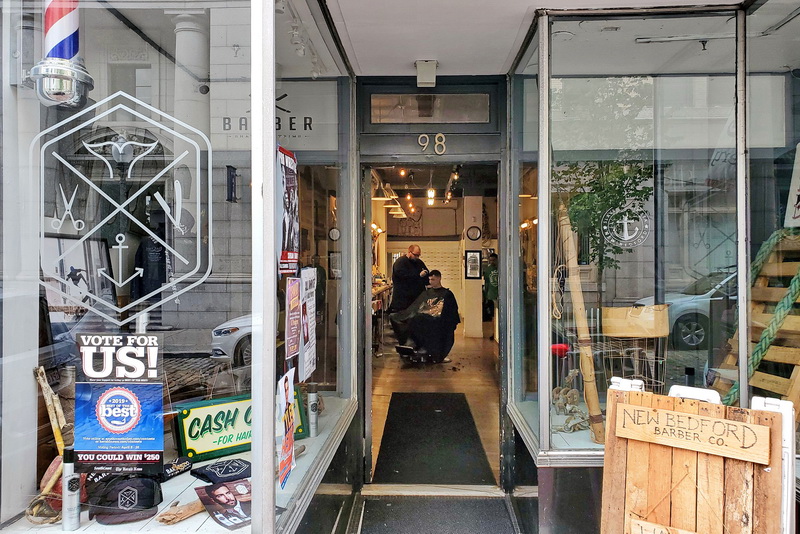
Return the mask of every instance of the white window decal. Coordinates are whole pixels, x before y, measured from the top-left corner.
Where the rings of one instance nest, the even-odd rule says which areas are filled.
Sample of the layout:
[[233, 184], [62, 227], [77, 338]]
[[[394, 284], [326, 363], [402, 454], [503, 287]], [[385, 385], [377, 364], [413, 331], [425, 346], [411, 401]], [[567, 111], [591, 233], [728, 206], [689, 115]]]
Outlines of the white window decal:
[[[40, 133], [31, 145], [31, 168], [40, 186], [40, 253], [42, 273], [41, 283], [62, 307], [85, 312], [91, 311], [120, 327], [203, 283], [209, 276], [212, 266], [212, 152], [210, 142], [203, 132], [123, 92], [118, 92]], [[145, 242], [150, 247], [144, 254], [160, 254], [157, 277], [148, 276], [147, 269], [133, 260]], [[105, 246], [107, 261], [81, 260], [95, 253], [99, 242]], [[118, 292], [131, 296], [123, 307], [110, 296]], [[121, 113], [135, 121], [117, 122]]]

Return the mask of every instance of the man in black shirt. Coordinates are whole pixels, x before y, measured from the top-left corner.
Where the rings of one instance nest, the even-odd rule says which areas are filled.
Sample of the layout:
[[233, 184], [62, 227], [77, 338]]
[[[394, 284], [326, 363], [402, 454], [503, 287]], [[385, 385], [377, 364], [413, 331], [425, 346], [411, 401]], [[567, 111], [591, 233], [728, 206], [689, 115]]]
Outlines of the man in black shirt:
[[410, 245], [407, 253], [396, 260], [393, 266], [392, 273], [393, 292], [389, 312], [396, 312], [404, 310], [424, 291], [429, 282], [427, 267], [420, 258], [422, 249], [417, 245]]

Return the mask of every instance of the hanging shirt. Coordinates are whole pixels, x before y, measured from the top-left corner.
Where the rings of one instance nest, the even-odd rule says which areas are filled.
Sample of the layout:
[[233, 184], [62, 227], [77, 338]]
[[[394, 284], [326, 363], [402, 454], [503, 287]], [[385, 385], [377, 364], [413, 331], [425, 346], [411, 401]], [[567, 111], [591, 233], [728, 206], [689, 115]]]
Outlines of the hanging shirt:
[[498, 267], [495, 265], [487, 264], [484, 268], [483, 273], [484, 287], [483, 285], [484, 298], [487, 300], [499, 300], [499, 274]]

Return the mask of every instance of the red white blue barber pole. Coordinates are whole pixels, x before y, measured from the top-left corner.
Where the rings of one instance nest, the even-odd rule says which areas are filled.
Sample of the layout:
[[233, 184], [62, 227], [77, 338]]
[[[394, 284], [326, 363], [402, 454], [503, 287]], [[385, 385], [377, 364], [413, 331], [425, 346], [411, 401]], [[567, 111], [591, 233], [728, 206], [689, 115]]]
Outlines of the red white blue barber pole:
[[31, 76], [36, 82], [37, 95], [44, 106], [59, 106], [65, 108], [79, 108], [85, 105], [88, 92], [94, 88], [92, 77], [85, 68], [79, 54], [79, 23], [78, 0], [45, 0], [44, 9], [44, 42], [45, 58], [31, 69]]

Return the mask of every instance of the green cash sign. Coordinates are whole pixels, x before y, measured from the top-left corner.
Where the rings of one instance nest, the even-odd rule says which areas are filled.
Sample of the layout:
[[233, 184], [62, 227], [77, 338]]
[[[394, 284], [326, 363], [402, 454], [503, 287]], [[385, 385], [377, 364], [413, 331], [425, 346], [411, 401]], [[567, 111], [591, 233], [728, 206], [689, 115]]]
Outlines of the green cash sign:
[[249, 450], [251, 445], [252, 405], [250, 396], [238, 396], [176, 405], [180, 454], [187, 456], [194, 461], [200, 461]]

